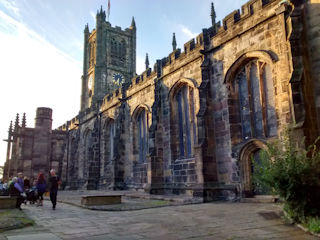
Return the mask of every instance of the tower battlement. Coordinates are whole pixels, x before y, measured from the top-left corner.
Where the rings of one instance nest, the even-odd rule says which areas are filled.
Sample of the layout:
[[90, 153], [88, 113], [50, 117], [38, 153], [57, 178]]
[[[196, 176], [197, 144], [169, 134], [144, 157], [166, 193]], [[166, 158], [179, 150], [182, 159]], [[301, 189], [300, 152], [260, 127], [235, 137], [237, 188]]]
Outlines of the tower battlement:
[[36, 111], [35, 128], [41, 128], [49, 130], [51, 130], [52, 126], [52, 109], [44, 107], [38, 107]]
[[134, 75], [136, 71], [136, 26], [133, 18], [130, 26], [124, 30], [117, 26], [112, 26], [110, 22], [106, 21], [106, 13], [101, 7], [96, 16], [96, 25], [94, 30], [90, 31], [88, 25], [85, 26], [84, 35], [84, 49], [83, 68], [81, 98], [81, 110], [83, 113], [86, 109], [100, 104], [106, 95], [109, 95], [119, 87], [121, 83], [129, 81]]
[[[109, 27], [107, 28], [115, 33], [120, 33], [124, 34], [122, 33], [132, 34], [133, 30], [133, 28], [127, 28], [123, 29], [119, 26], [112, 26], [112, 24], [106, 21], [103, 24], [107, 27]], [[89, 35], [91, 36], [96, 32], [96, 28], [93, 28], [90, 32], [89, 30]]]

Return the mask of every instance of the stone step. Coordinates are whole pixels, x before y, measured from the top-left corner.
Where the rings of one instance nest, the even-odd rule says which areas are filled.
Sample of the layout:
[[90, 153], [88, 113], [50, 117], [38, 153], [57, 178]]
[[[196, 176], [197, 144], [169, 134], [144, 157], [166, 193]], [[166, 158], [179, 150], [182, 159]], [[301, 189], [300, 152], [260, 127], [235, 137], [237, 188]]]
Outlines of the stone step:
[[279, 201], [279, 197], [278, 196], [266, 195], [256, 195], [256, 196], [248, 198], [243, 198], [239, 201], [241, 202], [246, 203], [274, 203]]

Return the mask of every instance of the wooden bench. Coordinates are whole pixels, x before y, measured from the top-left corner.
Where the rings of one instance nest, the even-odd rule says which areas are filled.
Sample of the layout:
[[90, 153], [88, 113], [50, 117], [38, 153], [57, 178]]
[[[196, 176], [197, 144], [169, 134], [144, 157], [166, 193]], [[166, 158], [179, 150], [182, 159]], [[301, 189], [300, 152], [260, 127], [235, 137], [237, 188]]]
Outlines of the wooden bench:
[[12, 209], [16, 207], [16, 205], [17, 197], [13, 196], [0, 196], [0, 209]]
[[121, 202], [121, 195], [93, 195], [89, 196], [82, 196], [81, 199], [81, 205], [88, 206], [108, 205], [113, 204], [120, 204]]

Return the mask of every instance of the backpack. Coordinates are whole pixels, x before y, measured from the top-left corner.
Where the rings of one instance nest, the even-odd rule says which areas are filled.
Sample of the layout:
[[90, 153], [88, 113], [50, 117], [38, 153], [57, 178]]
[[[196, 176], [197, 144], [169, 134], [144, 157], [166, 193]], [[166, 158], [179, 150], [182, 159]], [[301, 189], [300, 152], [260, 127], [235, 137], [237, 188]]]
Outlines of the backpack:
[[45, 192], [46, 190], [46, 182], [45, 181], [41, 183], [37, 183], [37, 188], [38, 192]]

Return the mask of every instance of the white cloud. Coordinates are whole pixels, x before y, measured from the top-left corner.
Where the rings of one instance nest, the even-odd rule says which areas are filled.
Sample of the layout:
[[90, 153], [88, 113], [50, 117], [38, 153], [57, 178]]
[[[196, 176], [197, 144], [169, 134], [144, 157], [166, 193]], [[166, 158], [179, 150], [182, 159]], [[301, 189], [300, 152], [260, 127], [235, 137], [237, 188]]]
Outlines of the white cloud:
[[93, 22], [96, 22], [96, 14], [92, 11], [90, 11], [90, 14], [93, 19]]
[[190, 39], [194, 38], [198, 35], [195, 33], [194, 33], [189, 29], [185, 26], [183, 25], [181, 25], [181, 29], [182, 33], [184, 33], [186, 36], [187, 37]]
[[140, 74], [146, 70], [145, 63], [145, 58], [141, 57], [142, 56], [137, 56], [136, 61], [136, 70], [137, 74]]
[[[0, 136], [1, 140], [7, 138], [7, 131], [10, 120], [14, 120], [16, 112], [21, 113], [26, 112], [27, 116], [27, 125], [32, 128], [36, 108], [41, 106], [53, 108], [53, 113], [54, 127], [61, 125], [76, 115], [79, 110], [81, 66], [81, 62], [75, 60], [68, 55], [60, 50], [20, 22], [7, 15], [7, 14], [0, 10], [0, 51], [1, 81], [0, 108], [3, 113], [0, 119]], [[4, 164], [6, 153], [6, 142], [0, 141], [0, 165]]]

